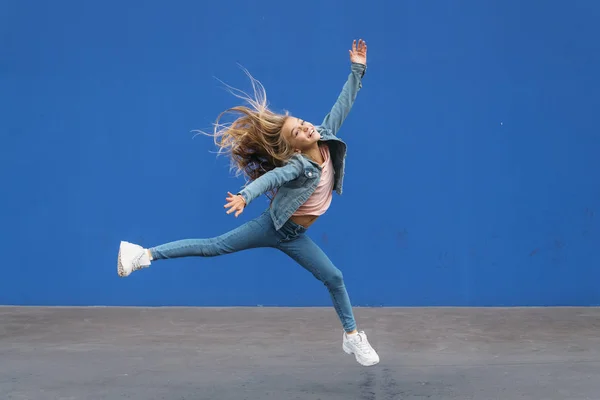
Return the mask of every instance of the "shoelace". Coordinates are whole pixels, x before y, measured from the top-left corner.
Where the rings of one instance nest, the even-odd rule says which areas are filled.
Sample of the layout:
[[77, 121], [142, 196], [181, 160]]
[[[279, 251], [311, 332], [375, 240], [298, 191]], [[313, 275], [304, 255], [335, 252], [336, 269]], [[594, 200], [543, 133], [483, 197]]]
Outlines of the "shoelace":
[[140, 266], [140, 260], [144, 255], [142, 251], [140, 254], [135, 257], [132, 261], [133, 271], [136, 271], [142, 268], [141, 264]]
[[366, 352], [370, 352], [370, 347], [368, 342], [365, 336], [361, 333], [359, 333], [357, 338], [361, 339], [354, 342], [357, 347], [362, 351]]

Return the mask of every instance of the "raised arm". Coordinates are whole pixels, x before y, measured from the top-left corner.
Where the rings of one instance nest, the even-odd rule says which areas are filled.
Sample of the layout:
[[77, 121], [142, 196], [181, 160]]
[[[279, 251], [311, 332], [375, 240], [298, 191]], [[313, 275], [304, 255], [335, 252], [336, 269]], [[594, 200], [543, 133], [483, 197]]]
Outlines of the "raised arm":
[[356, 40], [353, 41], [352, 50], [350, 50], [351, 71], [346, 82], [341, 91], [336, 102], [329, 113], [325, 117], [321, 125], [329, 130], [336, 135], [350, 111], [353, 105], [357, 95], [362, 86], [362, 79], [366, 70], [366, 65], [367, 47], [366, 42], [360, 39], [357, 46]]

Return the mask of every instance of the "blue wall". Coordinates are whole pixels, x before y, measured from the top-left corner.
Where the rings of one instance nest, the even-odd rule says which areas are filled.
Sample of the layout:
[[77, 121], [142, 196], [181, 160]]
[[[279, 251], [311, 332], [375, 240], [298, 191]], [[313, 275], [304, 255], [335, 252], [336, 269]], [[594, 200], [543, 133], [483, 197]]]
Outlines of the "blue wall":
[[311, 229], [311, 234], [343, 271], [354, 304], [368, 306], [474, 305], [591, 305], [600, 303], [600, 185], [600, 132], [598, 128], [600, 52], [600, 3], [593, 0], [572, 3], [553, 1], [452, 2], [386, 1], [368, 6], [362, 1], [244, 2], [194, 1], [90, 2], [70, 1], [8, 1], [0, 5], [1, 197], [2, 255], [0, 285], [0, 304], [49, 305], [331, 305], [326, 289], [304, 270], [275, 250], [261, 249], [217, 258], [168, 260], [123, 280], [116, 276], [116, 256], [120, 239], [149, 246], [181, 238], [216, 236], [259, 214], [267, 205], [265, 198], [255, 201], [238, 220], [222, 210], [227, 191], [236, 191], [244, 181], [230, 175], [228, 160], [212, 153], [215, 149], [209, 137], [193, 137], [193, 129], [209, 129], [219, 111], [238, 103], [214, 77], [245, 90], [249, 88], [238, 62], [264, 83], [272, 106], [318, 123], [328, 112], [349, 72], [348, 50], [353, 38], [365, 38], [369, 46], [369, 67], [359, 99], [340, 133], [350, 145], [344, 196], [336, 196], [331, 211]]

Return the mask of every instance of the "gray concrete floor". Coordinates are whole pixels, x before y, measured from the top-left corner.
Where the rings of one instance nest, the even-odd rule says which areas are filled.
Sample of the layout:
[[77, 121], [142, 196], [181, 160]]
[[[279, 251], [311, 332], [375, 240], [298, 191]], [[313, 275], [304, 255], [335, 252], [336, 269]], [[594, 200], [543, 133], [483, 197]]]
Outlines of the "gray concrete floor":
[[341, 350], [341, 331], [332, 308], [62, 308], [0, 307], [0, 399], [212, 399], [217, 400], [242, 399], [361, 399], [365, 400], [386, 399], [554, 399], [561, 400], [600, 399], [600, 308], [526, 308], [504, 309], [442, 308], [356, 308], [357, 321], [381, 356], [381, 364], [364, 368]]

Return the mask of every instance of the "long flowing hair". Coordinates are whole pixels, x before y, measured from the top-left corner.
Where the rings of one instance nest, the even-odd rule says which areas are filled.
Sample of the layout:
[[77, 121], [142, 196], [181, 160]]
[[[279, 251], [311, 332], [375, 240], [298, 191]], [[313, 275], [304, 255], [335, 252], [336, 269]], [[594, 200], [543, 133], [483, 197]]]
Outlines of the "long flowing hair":
[[[254, 180], [271, 170], [284, 165], [294, 153], [294, 149], [281, 133], [283, 125], [289, 116], [289, 112], [277, 113], [270, 110], [263, 85], [250, 74], [243, 66], [242, 69], [250, 79], [253, 91], [253, 97], [243, 91], [224, 84], [234, 96], [245, 101], [248, 105], [241, 105], [229, 108], [219, 114], [214, 124], [214, 132], [209, 135], [214, 137], [215, 143], [219, 149], [218, 154], [226, 153], [230, 156], [232, 168], [238, 177], [241, 173], [250, 181]], [[224, 116], [229, 115], [236, 116], [232, 122], [221, 122]], [[274, 192], [269, 196], [271, 199]]]

